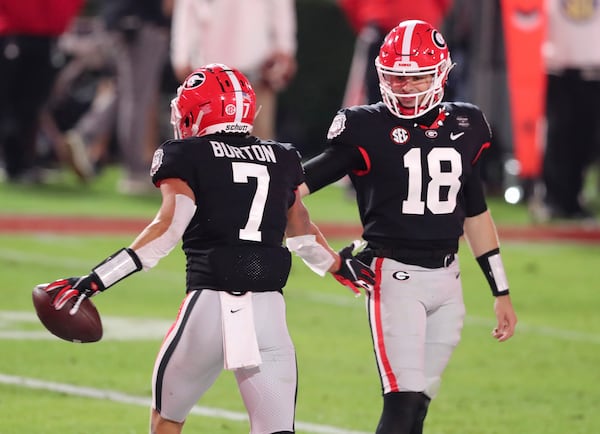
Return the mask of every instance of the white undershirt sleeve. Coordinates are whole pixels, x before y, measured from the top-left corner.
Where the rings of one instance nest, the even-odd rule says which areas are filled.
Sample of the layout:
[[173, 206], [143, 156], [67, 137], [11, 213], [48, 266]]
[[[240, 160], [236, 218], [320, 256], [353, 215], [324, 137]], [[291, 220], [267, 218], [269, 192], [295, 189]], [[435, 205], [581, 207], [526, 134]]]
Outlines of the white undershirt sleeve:
[[310, 269], [321, 276], [324, 276], [334, 262], [336, 261], [329, 251], [316, 241], [315, 235], [300, 235], [302, 236], [291, 237], [286, 239], [286, 245], [288, 249], [298, 255]]
[[176, 203], [173, 218], [170, 226], [162, 235], [135, 251], [139, 258], [145, 271], [153, 267], [177, 245], [195, 213], [197, 207], [192, 199], [185, 195], [181, 194], [177, 194], [175, 198]]

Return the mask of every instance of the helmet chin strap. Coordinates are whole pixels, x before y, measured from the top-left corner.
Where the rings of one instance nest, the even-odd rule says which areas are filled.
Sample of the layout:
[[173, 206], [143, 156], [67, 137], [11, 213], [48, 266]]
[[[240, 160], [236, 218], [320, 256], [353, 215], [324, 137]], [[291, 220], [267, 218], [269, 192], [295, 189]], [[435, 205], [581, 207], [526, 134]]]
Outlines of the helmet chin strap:
[[398, 112], [405, 112], [412, 111], [412, 114], [402, 113], [411, 118], [415, 118], [420, 116], [428, 112], [436, 105], [441, 101], [441, 97], [436, 101], [439, 94], [443, 96], [443, 92], [436, 92], [433, 88], [420, 95], [414, 97], [415, 101], [410, 107], [404, 106], [400, 103], [397, 96], [395, 96], [396, 105]]

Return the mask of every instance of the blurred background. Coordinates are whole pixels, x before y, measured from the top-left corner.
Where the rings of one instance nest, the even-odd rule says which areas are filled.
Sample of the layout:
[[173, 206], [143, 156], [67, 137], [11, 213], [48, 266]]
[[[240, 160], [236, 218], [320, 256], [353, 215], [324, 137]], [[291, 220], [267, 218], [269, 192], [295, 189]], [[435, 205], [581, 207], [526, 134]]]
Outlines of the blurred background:
[[[118, 72], [114, 63], [118, 44], [107, 35], [104, 19], [107, 5], [158, 5], [160, 0], [0, 0], [0, 173], [0, 354], [0, 433], [145, 433], [153, 356], [181, 300], [183, 252], [178, 248], [149, 274], [138, 273], [110, 294], [96, 299], [107, 325], [107, 338], [95, 345], [74, 345], [52, 338], [36, 319], [31, 303], [31, 287], [54, 276], [74, 275], [96, 264], [98, 257], [126, 244], [154, 215], [160, 195], [146, 176], [154, 150], [172, 135], [169, 105], [179, 83], [169, 57], [170, 12], [152, 24], [149, 61], [158, 72], [156, 81], [146, 65], [130, 76], [130, 87], [157, 97], [135, 107], [127, 116], [145, 120], [144, 137], [132, 157], [144, 168], [143, 181], [125, 176], [130, 168], [118, 137]], [[483, 161], [489, 206], [497, 223], [519, 323], [516, 335], [506, 347], [488, 337], [494, 324], [491, 297], [480, 268], [464, 245], [460, 250], [467, 314], [463, 339], [449, 367], [426, 429], [433, 434], [554, 434], [599, 432], [600, 318], [597, 313], [600, 197], [598, 172], [600, 53], [600, 36], [583, 36], [574, 28], [550, 27], [550, 11], [587, 34], [600, 31], [600, 3], [596, 0], [386, 0], [392, 5], [451, 4], [440, 24], [455, 63], [445, 99], [470, 101], [484, 109], [495, 138]], [[294, 266], [286, 293], [290, 326], [302, 369], [298, 409], [298, 433], [370, 433], [380, 411], [380, 395], [361, 299], [355, 299], [330, 278], [321, 279], [300, 264]], [[362, 92], [352, 93], [353, 72], [364, 51], [364, 32], [353, 24], [342, 4], [379, 3], [375, 0], [295, 0], [296, 71], [278, 92], [274, 138], [294, 143], [306, 159], [320, 150], [334, 114], [353, 96], [359, 104]], [[580, 193], [567, 192], [589, 212], [551, 213], [544, 206], [543, 160], [546, 144], [546, 81], [559, 93], [548, 100], [554, 120], [570, 119], [566, 136], [550, 133], [563, 142], [558, 175], [563, 187], [584, 181]], [[306, 197], [312, 217], [337, 249], [361, 235], [357, 208], [342, 184]], [[224, 374], [201, 403], [209, 409], [189, 419], [189, 429], [217, 434], [248, 432], [242, 401], [231, 395], [234, 379]], [[542, 57], [543, 41], [551, 31], [566, 43], [562, 52], [582, 55], [589, 65], [563, 65], [547, 72]], [[119, 24], [123, 43], [138, 42], [140, 20], [128, 18]], [[23, 22], [14, 17], [32, 16], [33, 34], [23, 34]], [[230, 16], [222, 24], [232, 33], [241, 28]], [[127, 335], [157, 327], [161, 330], [146, 337]], [[580, 170], [567, 171], [571, 159], [576, 160]], [[68, 417], [56, 417], [56, 408], [67, 409]], [[257, 25], [251, 18], [241, 16], [241, 24]], [[235, 5], [252, 0], [231, 0]], [[196, 0], [202, 4], [221, 0]], [[583, 143], [588, 153], [577, 151]]]
[[[542, 50], [549, 30], [549, 13], [561, 3], [561, 13], [574, 23], [600, 23], [600, 6], [594, 1], [559, 2], [552, 0], [456, 0], [436, 2], [445, 5], [439, 26], [447, 40], [455, 66], [451, 73], [445, 99], [472, 102], [482, 108], [493, 130], [493, 142], [483, 162], [483, 173], [489, 196], [500, 197], [508, 203], [527, 207], [532, 223], [566, 221], [594, 225], [600, 208], [598, 166], [600, 134], [590, 125], [580, 127], [589, 130], [589, 149], [571, 181], [565, 172], [564, 184], [583, 183], [581, 189], [567, 194], [576, 195], [585, 206], [585, 213], [554, 213], [542, 207], [545, 188], [542, 171], [546, 125], [545, 107], [546, 79]], [[52, 60], [55, 71], [51, 89], [40, 107], [41, 119], [32, 152], [35, 159], [27, 171], [12, 177], [0, 152], [0, 173], [5, 182], [42, 184], [64, 179], [65, 172], [72, 171], [83, 184], [92, 183], [105, 167], [113, 165], [122, 166], [128, 173], [131, 157], [124, 158], [130, 145], [119, 145], [118, 119], [125, 116], [116, 109], [119, 91], [111, 44], [103, 42], [107, 30], [103, 17], [109, 0], [70, 0], [79, 4], [79, 8], [62, 34], [57, 35]], [[294, 143], [305, 159], [315, 154], [322, 148], [331, 119], [348, 100], [353, 62], [360, 53], [361, 34], [348, 10], [354, 4], [368, 4], [370, 0], [295, 0], [296, 33], [295, 74], [278, 90], [273, 138]], [[159, 63], [158, 100], [148, 103], [154, 106], [144, 132], [145, 144], [135, 154], [143, 169], [148, 168], [154, 148], [173, 136], [169, 121], [170, 101], [174, 96], [179, 83], [167, 52]], [[137, 179], [123, 179], [115, 188], [123, 194], [145, 194], [153, 191], [145, 175], [139, 183]], [[164, 0], [164, 25], [166, 34], [172, 24], [173, 0]], [[235, 34], [237, 27], [233, 18], [222, 24]], [[132, 80], [145, 82], [149, 73], [136, 72]], [[141, 117], [142, 107], [137, 107], [131, 117]], [[5, 145], [5, 157], [14, 146]], [[597, 64], [594, 68], [596, 72], [600, 71], [600, 53]], [[134, 34], [134, 25], [124, 31]], [[38, 75], [34, 80], [44, 80], [44, 76]], [[88, 120], [91, 111], [96, 115]]]

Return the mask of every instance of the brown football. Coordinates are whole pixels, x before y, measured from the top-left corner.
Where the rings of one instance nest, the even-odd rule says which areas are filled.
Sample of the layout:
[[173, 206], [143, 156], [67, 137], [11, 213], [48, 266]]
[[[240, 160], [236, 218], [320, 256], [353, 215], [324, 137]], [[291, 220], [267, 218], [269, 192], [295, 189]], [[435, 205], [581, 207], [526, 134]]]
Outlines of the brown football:
[[57, 289], [48, 294], [44, 289], [48, 284], [40, 284], [33, 289], [32, 296], [34, 306], [38, 317], [42, 323], [51, 333], [60, 338], [71, 342], [82, 343], [95, 342], [101, 340], [103, 333], [103, 325], [98, 311], [92, 301], [86, 298], [81, 304], [78, 311], [72, 316], [69, 312], [77, 300], [75, 297], [71, 298], [62, 309], [56, 310], [51, 303]]

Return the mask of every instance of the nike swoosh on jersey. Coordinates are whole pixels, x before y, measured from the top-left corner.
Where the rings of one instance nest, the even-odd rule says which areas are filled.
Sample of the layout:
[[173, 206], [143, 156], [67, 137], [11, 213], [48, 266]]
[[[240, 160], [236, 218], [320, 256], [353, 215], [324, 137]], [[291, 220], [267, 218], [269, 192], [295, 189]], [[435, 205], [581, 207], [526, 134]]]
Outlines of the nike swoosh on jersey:
[[465, 134], [465, 132], [453, 133], [452, 131], [450, 134], [450, 140], [454, 141], [461, 137], [461, 136]]

